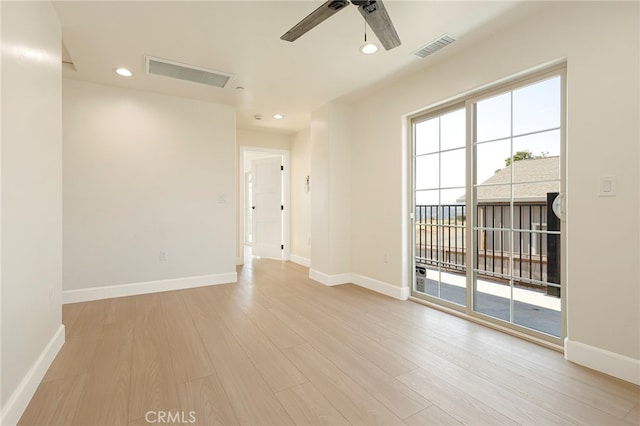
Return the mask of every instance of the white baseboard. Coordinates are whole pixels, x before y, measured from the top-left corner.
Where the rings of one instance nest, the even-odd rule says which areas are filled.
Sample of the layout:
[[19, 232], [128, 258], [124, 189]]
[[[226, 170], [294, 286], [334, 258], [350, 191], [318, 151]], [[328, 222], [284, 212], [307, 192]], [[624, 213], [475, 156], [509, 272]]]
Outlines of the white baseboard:
[[290, 261], [305, 267], [310, 268], [311, 261], [307, 258], [293, 254], [291, 254], [290, 257]]
[[351, 274], [347, 273], [331, 275], [326, 274], [310, 268], [309, 273], [309, 278], [316, 281], [321, 283], [327, 286], [331, 286], [349, 283], [351, 283]]
[[49, 367], [62, 347], [65, 341], [65, 326], [61, 324], [33, 365], [25, 375], [16, 389], [9, 397], [6, 403], [2, 408], [2, 415], [0, 419], [0, 424], [7, 426], [12, 426], [17, 424], [45, 375]]
[[565, 357], [567, 360], [635, 384], [640, 386], [640, 360], [632, 358], [612, 352], [571, 340], [565, 338]]
[[213, 285], [233, 283], [237, 282], [237, 272], [229, 272], [231, 273], [216, 274], [191, 277], [136, 283], [72, 290], [62, 291], [63, 304], [65, 304], [120, 297], [176, 290], [192, 288]]
[[400, 287], [358, 274], [351, 273], [347, 273], [331, 275], [326, 274], [310, 268], [309, 273], [309, 278], [328, 286], [341, 285], [341, 284], [352, 283], [359, 286], [385, 295], [400, 300], [407, 300], [410, 292], [409, 287]]
[[371, 290], [388, 296], [400, 300], [407, 300], [409, 295], [409, 287], [400, 287], [364, 276], [357, 274], [352, 274], [352, 282], [357, 285]]

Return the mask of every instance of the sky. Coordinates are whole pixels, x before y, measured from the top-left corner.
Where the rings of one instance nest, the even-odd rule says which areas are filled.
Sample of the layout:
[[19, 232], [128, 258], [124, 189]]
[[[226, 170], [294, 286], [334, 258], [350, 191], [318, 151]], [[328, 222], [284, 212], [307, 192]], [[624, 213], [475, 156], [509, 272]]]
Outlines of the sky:
[[[548, 156], [560, 156], [560, 120], [561, 114], [560, 77], [558, 76], [479, 101], [475, 104], [477, 123], [475, 146], [476, 150], [476, 182], [480, 184], [506, 165], [505, 160], [514, 152], [526, 150], [537, 156], [541, 155]], [[454, 204], [456, 199], [465, 193], [466, 165], [466, 142], [465, 109], [463, 108], [415, 124], [416, 182], [416, 204]]]

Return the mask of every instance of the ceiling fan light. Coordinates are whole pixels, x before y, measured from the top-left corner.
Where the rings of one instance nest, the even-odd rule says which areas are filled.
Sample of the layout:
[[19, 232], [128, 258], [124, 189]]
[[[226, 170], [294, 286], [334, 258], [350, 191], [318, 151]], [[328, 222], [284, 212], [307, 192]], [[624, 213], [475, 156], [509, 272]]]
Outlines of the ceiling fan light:
[[368, 43], [363, 44], [359, 49], [361, 53], [368, 55], [376, 53], [378, 50], [378, 48], [376, 44], [368, 42]]

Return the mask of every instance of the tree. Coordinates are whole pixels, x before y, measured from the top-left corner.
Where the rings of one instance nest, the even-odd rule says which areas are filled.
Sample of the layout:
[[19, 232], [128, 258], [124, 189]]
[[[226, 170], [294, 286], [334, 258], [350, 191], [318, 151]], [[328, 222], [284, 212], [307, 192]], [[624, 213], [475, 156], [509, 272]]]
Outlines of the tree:
[[[523, 151], [518, 151], [513, 154], [513, 162], [518, 161], [531, 159], [535, 158], [535, 157], [531, 151], [525, 150], [521, 150]], [[505, 160], [505, 164], [507, 168], [511, 163], [512, 159], [512, 157], [508, 157]]]
[[[539, 155], [534, 155], [531, 151], [527, 150], [522, 150], [514, 153], [513, 156], [513, 162], [518, 161], [525, 160], [542, 158], [546, 158], [547, 153], [543, 152]], [[511, 163], [511, 157], [505, 158], [505, 165], [508, 167]]]
[[[511, 163], [513, 157], [513, 162], [517, 161], [534, 159], [546, 158], [549, 152], [542, 152], [538, 155], [534, 155], [531, 151], [527, 150], [522, 150], [514, 153], [512, 157], [507, 157], [505, 160], [505, 167], [508, 167]], [[496, 173], [503, 169], [496, 169], [495, 172]]]

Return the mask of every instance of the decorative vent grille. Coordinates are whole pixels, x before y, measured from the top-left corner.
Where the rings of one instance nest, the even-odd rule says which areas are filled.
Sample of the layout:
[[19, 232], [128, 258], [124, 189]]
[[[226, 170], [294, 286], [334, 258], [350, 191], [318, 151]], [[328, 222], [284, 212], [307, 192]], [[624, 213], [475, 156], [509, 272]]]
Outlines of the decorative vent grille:
[[220, 88], [224, 88], [233, 75], [225, 73], [196, 66], [181, 63], [164, 59], [149, 56], [145, 56], [146, 68], [147, 74], [157, 75], [216, 87]]
[[453, 36], [448, 34], [444, 34], [444, 35], [412, 53], [417, 57], [424, 58], [430, 55], [452, 43], [456, 40]]

